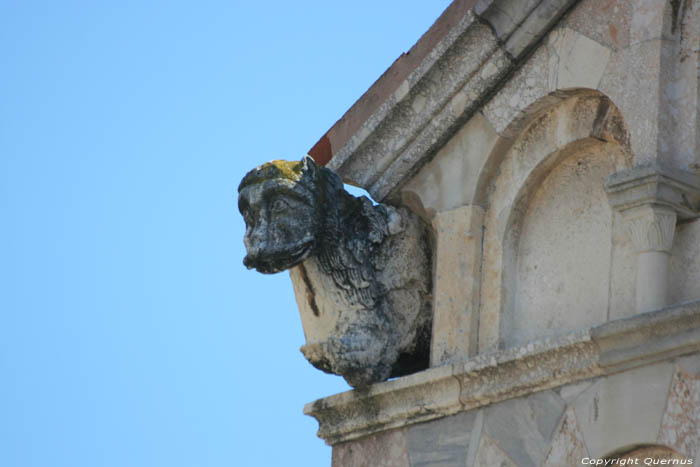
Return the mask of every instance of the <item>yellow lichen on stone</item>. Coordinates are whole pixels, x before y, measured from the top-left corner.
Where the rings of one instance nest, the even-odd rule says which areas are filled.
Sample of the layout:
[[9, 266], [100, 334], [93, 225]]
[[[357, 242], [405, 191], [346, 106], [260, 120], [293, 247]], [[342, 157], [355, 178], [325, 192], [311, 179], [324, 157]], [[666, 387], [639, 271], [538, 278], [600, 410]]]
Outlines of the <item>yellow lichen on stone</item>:
[[288, 179], [294, 181], [300, 181], [303, 167], [302, 161], [273, 160], [267, 163], [263, 164], [262, 168], [269, 166], [273, 166], [277, 168], [280, 172], [281, 178]]
[[279, 179], [288, 180], [294, 182], [301, 182], [304, 171], [304, 161], [273, 160], [257, 167], [246, 174], [241, 182], [238, 189], [239, 191], [246, 186], [270, 180]]

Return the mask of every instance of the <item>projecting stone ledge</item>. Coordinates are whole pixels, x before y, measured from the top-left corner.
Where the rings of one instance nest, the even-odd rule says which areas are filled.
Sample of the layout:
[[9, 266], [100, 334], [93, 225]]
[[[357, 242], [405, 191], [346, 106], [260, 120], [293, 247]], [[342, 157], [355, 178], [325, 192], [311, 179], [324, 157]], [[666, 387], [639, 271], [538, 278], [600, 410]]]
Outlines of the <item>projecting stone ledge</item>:
[[664, 309], [609, 323], [555, 338], [543, 340], [489, 354], [479, 355], [464, 362], [443, 366], [368, 387], [335, 395], [307, 404], [303, 412], [317, 419], [320, 425], [318, 435], [331, 446], [379, 432], [432, 420], [513, 398], [599, 376], [607, 375], [654, 362], [668, 359], [700, 350], [700, 299]]

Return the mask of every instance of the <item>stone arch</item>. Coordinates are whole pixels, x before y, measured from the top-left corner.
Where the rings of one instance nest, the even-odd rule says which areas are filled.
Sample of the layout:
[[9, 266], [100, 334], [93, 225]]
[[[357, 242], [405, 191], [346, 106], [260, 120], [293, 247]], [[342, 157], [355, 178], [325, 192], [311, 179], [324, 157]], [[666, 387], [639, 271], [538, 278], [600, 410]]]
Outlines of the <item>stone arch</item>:
[[[479, 330], [479, 351], [518, 345], [533, 338], [555, 335], [573, 330], [577, 324], [588, 326], [602, 321], [600, 316], [559, 326], [552, 326], [551, 332], [527, 332], [518, 322], [519, 318], [530, 320], [533, 316], [517, 316], [522, 302], [522, 277], [530, 277], [521, 273], [523, 257], [520, 253], [523, 236], [529, 227], [527, 220], [532, 214], [532, 201], [549, 196], [541, 194], [544, 186], [554, 184], [552, 177], [567, 178], [567, 172], [576, 173], [577, 167], [561, 168], [575, 157], [581, 157], [580, 164], [590, 163], [596, 170], [583, 181], [583, 186], [595, 186], [594, 202], [604, 210], [609, 210], [603, 191], [604, 176], [630, 166], [633, 158], [629, 146], [629, 134], [619, 110], [607, 97], [596, 91], [585, 89], [574, 89], [552, 93], [531, 104], [508, 124], [507, 133], [516, 135], [508, 145], [497, 145], [488, 156], [477, 181], [475, 203], [485, 207], [483, 260]], [[554, 195], [566, 194], [566, 190], [555, 189]], [[540, 306], [535, 300], [532, 306]], [[571, 196], [575, 205], [578, 200]], [[556, 270], [549, 274], [559, 274]]]
[[[492, 183], [501, 163], [513, 146], [524, 141], [537, 123], [545, 119], [548, 113], [564, 104], [570, 105], [571, 110], [566, 116], [558, 115], [560, 125], [567, 126], [570, 130], [569, 142], [591, 138], [619, 145], [625, 151], [631, 163], [633, 157], [630, 147], [630, 133], [619, 109], [606, 95], [594, 89], [584, 88], [574, 88], [563, 90], [559, 90], [543, 95], [529, 104], [511, 119], [500, 133], [504, 141], [493, 145], [483, 164], [476, 182], [473, 199], [473, 204], [484, 205], [488, 203], [489, 187]], [[542, 152], [549, 154], [560, 149], [563, 143], [555, 139], [549, 138], [543, 141]], [[586, 105], [592, 102], [596, 103], [592, 106]]]

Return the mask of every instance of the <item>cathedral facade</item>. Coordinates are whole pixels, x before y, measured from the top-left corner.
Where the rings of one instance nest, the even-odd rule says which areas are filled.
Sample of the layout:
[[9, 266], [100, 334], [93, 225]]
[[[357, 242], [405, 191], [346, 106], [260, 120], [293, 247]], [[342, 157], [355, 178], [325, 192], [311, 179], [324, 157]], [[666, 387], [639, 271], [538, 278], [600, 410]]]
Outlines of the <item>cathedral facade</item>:
[[573, 466], [628, 459], [689, 465], [700, 462], [700, 46], [700, 0], [455, 0], [409, 53], [402, 55], [309, 152], [318, 164], [332, 170], [349, 183], [365, 188], [377, 202], [412, 211], [430, 228], [432, 254], [432, 320], [428, 368], [307, 404], [304, 411], [319, 421], [319, 436], [333, 447], [333, 466]]

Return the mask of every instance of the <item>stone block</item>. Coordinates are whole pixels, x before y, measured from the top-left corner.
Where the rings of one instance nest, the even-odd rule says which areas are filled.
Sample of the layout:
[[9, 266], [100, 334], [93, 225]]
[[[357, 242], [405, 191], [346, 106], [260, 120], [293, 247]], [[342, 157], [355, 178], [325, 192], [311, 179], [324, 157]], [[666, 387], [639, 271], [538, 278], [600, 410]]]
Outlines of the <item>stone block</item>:
[[351, 138], [343, 149], [330, 161], [329, 166], [336, 168], [344, 179], [364, 187], [378, 200], [382, 200], [395, 188], [402, 184], [413, 166], [424, 160], [426, 154], [437, 150], [447, 138], [445, 134], [457, 130], [456, 123], [465, 121], [476, 110], [475, 105], [481, 96], [497, 84], [512, 64], [499, 47], [490, 29], [467, 15], [454, 32], [449, 34], [444, 43], [436, 53], [437, 61], [428, 60], [409, 77], [408, 84], [409, 88], [400, 102], [391, 99], [384, 103], [365, 125], [366, 129]]
[[673, 11], [672, 2], [668, 2], [656, 0], [625, 0], [625, 2], [629, 2], [632, 8], [631, 14], [630, 31], [630, 41], [631, 45], [655, 39], [669, 39], [672, 35], [672, 25], [671, 16], [678, 13]]
[[675, 361], [679, 366], [683, 370], [690, 374], [700, 375], [700, 354], [697, 353], [676, 359]]
[[700, 298], [700, 219], [695, 221], [679, 224], [676, 228], [676, 233], [670, 261], [670, 275], [668, 295], [670, 305]]
[[400, 429], [374, 434], [358, 440], [344, 443], [334, 446], [332, 456], [332, 467], [412, 467], [409, 461], [405, 429]]
[[643, 367], [612, 375], [602, 379], [579, 396], [573, 404], [586, 444], [592, 457], [601, 457], [622, 447], [647, 443], [652, 444], [656, 443], [673, 371], [673, 365], [669, 363], [659, 363], [654, 365]]
[[570, 28], [557, 28], [550, 33], [547, 39], [547, 48], [549, 55], [549, 89], [554, 90], [572, 88], [584, 88], [597, 89], [611, 55], [610, 49]]
[[504, 0], [479, 0], [474, 7], [474, 12], [491, 25], [499, 40], [504, 40], [510, 36], [513, 32], [527, 17], [538, 5], [543, 0], [524, 0], [515, 2]]
[[[419, 118], [415, 122], [409, 118], [409, 123], [397, 122], [394, 130], [404, 132], [403, 140], [387, 138], [391, 144], [386, 150], [395, 156], [392, 160], [385, 158], [388, 166], [379, 168], [380, 175], [366, 184], [368, 191], [377, 199], [384, 199], [389, 193], [396, 195], [395, 189], [399, 190], [405, 179], [410, 173], [409, 168], [418, 167], [428, 159], [427, 155], [437, 152], [443, 145], [477, 110], [478, 99], [482, 98], [503, 79], [512, 66], [511, 60], [502, 49], [496, 49], [485, 61], [477, 72], [466, 77], [466, 82], [461, 83], [452, 95], [447, 100], [432, 102], [428, 112], [434, 112], [421, 123]], [[382, 147], [377, 146], [368, 146], [360, 149], [369, 153], [370, 157], [377, 159], [377, 154], [381, 154]], [[451, 87], [439, 76], [434, 77], [441, 89]], [[411, 131], [405, 127], [415, 123], [416, 127]], [[464, 46], [466, 47], [479, 47], [477, 43]], [[464, 70], [469, 70], [473, 65], [464, 65]], [[379, 161], [373, 159], [371, 163], [377, 166]], [[404, 117], [410, 113], [402, 112]], [[469, 56], [470, 60], [477, 58]], [[457, 69], [463, 69], [458, 64]], [[442, 73], [448, 75], [447, 71]]]
[[636, 251], [632, 242], [626, 222], [618, 212], [612, 212], [612, 250], [610, 279], [609, 320], [625, 318], [636, 314], [635, 303]]
[[[538, 41], [558, 20], [563, 13], [568, 10], [570, 6], [579, 0], [543, 0], [537, 6], [507, 40], [504, 46], [508, 53], [519, 60], [526, 56], [529, 51]], [[512, 4], [517, 4], [522, 2], [509, 2]]]
[[579, 425], [573, 408], [569, 407], [566, 411], [558, 429], [554, 435], [548, 452], [542, 467], [549, 467], [573, 466], [578, 465], [584, 457], [587, 457], [587, 451]]
[[432, 222], [436, 236], [436, 252], [433, 312], [433, 324], [431, 354], [431, 367], [455, 361], [463, 360], [476, 353], [477, 345], [478, 312], [483, 216], [483, 210], [477, 206], [464, 206], [453, 210], [437, 213]]
[[673, 41], [663, 41], [659, 71], [660, 97], [661, 103], [658, 121], [660, 129], [659, 148], [659, 156], [670, 165], [686, 169], [697, 170], [698, 153], [700, 141], [700, 126], [698, 108], [700, 101], [700, 76], [697, 71], [700, 66], [700, 6], [695, 2], [685, 1], [683, 11], [689, 10], [687, 17], [677, 19], [676, 36]]
[[551, 437], [560, 420], [565, 408], [564, 402], [554, 391], [543, 391], [526, 397], [505, 401], [485, 409], [486, 418], [485, 425], [485, 430], [496, 442], [501, 449], [512, 459], [516, 460], [518, 466], [527, 467], [539, 466], [545, 458]]
[[563, 21], [569, 28], [573, 29], [595, 41], [614, 50], [618, 50], [628, 46], [630, 33], [629, 27], [632, 7], [631, 2], [615, 0], [587, 0], [578, 3]]
[[410, 427], [407, 434], [408, 452], [411, 467], [460, 467], [465, 466], [475, 421], [477, 411], [470, 411]]
[[589, 388], [594, 384], [596, 380], [587, 380], [589, 381], [578, 382], [560, 387], [557, 391], [561, 398], [568, 404], [575, 400], [581, 393]]
[[654, 160], [658, 157], [658, 140], [659, 132], [658, 117], [660, 109], [660, 92], [658, 76], [661, 59], [662, 41], [657, 39], [639, 43], [618, 51], [612, 55], [597, 90], [603, 92], [621, 111], [630, 133], [631, 150], [635, 156], [637, 164]]
[[[482, 114], [475, 114], [440, 150], [435, 157], [412, 178], [402, 190], [404, 201], [429, 223], [436, 212], [451, 210], [469, 204], [473, 203], [479, 176], [488, 156], [501, 139]], [[418, 206], [411, 202], [413, 196], [419, 200]]]
[[476, 467], [492, 467], [496, 466], [501, 467], [515, 467], [520, 466], [502, 450], [494, 439], [487, 435], [483, 434], [480, 441], [477, 453], [476, 459], [473, 465]]
[[569, 28], [559, 28], [553, 30], [546, 39], [485, 106], [482, 111], [499, 134], [505, 137], [514, 137], [523, 127], [517, 123], [521, 113], [532, 115], [560, 99], [550, 94], [558, 90], [582, 88], [597, 89], [611, 56], [610, 49]]
[[498, 0], [479, 0], [473, 10], [481, 19], [489, 24], [509, 54], [517, 59], [521, 59], [528, 51], [551, 27], [569, 8], [577, 0], [524, 0], [520, 1]]
[[548, 76], [548, 68], [549, 54], [547, 48], [540, 45], [528, 59], [511, 77], [486, 105], [482, 108], [482, 112], [494, 129], [503, 136], [509, 138], [514, 137], [521, 128], [509, 128], [522, 111], [530, 113], [537, 110], [528, 108], [550, 92]]
[[690, 458], [695, 458], [700, 452], [700, 374], [691, 374], [679, 365], [675, 370], [658, 438], [658, 442], [673, 449]]

